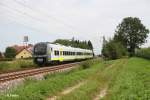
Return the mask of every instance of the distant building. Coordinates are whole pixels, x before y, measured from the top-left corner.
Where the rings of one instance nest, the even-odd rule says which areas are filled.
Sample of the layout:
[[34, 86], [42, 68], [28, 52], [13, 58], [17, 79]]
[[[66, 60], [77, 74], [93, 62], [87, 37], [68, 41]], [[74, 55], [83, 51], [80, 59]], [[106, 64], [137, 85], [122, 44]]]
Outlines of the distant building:
[[17, 45], [11, 46], [16, 49], [16, 53], [17, 53], [15, 57], [17, 59], [27, 58], [31, 58], [32, 56], [32, 51], [33, 45], [29, 44], [31, 45], [25, 46], [19, 46]]

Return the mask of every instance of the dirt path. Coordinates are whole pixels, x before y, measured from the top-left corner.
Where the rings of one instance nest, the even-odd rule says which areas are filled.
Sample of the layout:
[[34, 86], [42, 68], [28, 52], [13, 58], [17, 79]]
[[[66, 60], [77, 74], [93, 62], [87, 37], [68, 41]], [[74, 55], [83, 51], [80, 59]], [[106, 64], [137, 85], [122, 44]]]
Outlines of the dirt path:
[[46, 100], [55, 100], [61, 96], [61, 95], [65, 95], [68, 94], [78, 88], [82, 85], [83, 85], [87, 82], [83, 81], [85, 82], [82, 82], [74, 86], [68, 88], [63, 91], [58, 95], [56, 96], [50, 97]]
[[[108, 89], [107, 82], [104, 87], [99, 93], [100, 94], [97, 94], [95, 98], [92, 100], [99, 100], [103, 98], [107, 95], [108, 91]], [[104, 71], [111, 70], [111, 68], [115, 67], [116, 63], [119, 63], [117, 62], [114, 63], [106, 68]], [[126, 60], [125, 60], [121, 62], [118, 62], [122, 65], [124, 65], [126, 62]]]
[[92, 100], [98, 100], [103, 98], [107, 93], [107, 87], [105, 87], [105, 88], [100, 91], [100, 93]]

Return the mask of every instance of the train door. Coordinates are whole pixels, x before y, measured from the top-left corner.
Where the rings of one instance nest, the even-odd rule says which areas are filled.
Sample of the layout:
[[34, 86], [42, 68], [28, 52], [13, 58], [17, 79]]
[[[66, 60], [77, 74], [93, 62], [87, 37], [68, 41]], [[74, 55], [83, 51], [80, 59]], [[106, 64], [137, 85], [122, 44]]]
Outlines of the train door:
[[51, 60], [52, 48], [50, 46], [47, 51], [48, 51], [48, 61], [52, 61]]
[[62, 62], [63, 60], [63, 51], [64, 50], [60, 49], [59, 61]]

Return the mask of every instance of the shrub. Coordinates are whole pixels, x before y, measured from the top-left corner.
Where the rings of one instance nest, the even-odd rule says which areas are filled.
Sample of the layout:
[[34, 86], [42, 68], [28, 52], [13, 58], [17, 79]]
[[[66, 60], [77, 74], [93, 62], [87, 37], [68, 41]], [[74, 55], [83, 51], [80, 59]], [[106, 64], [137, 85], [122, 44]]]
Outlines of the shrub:
[[117, 59], [127, 55], [127, 51], [125, 47], [119, 42], [116, 42], [112, 40], [111, 40], [108, 42], [104, 45], [103, 44], [102, 54], [104, 58], [109, 60], [110, 59]]
[[82, 68], [85, 69], [90, 67], [90, 63], [88, 62], [84, 62], [82, 63], [81, 64]]
[[90, 68], [92, 65], [100, 62], [100, 59], [91, 59], [93, 60], [88, 60], [83, 62], [80, 64], [83, 69]]
[[11, 61], [15, 59], [12, 58], [0, 58], [0, 61]]
[[135, 55], [135, 56], [144, 58], [149, 59], [150, 59], [150, 47], [148, 48], [144, 48], [136, 50]]
[[17, 60], [18, 65], [22, 68], [27, 68], [31, 67], [36, 66], [33, 62], [32, 60]]
[[0, 64], [0, 71], [4, 71], [17, 70], [23, 68], [27, 68], [36, 67], [38, 66], [34, 64], [32, 60], [15, 60], [11, 61], [1, 61]]
[[1, 61], [0, 64], [0, 71], [3, 71], [8, 70], [12, 68], [13, 68], [11, 63], [6, 61]]
[[11, 47], [7, 47], [4, 54], [6, 58], [15, 58], [16, 54], [16, 49], [15, 49]]

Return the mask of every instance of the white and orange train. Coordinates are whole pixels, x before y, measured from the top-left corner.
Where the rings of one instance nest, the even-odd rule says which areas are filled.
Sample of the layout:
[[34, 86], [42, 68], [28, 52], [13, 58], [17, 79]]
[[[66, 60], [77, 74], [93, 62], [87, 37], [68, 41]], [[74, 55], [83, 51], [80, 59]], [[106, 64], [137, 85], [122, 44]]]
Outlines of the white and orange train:
[[33, 55], [34, 61], [35, 63], [40, 65], [56, 62], [63, 62], [70, 61], [79, 60], [88, 59], [93, 57], [93, 53], [92, 50], [77, 48], [72, 47], [68, 46], [66, 46], [58, 44], [54, 44], [47, 42], [42, 42], [35, 44], [35, 46], [33, 48]]

